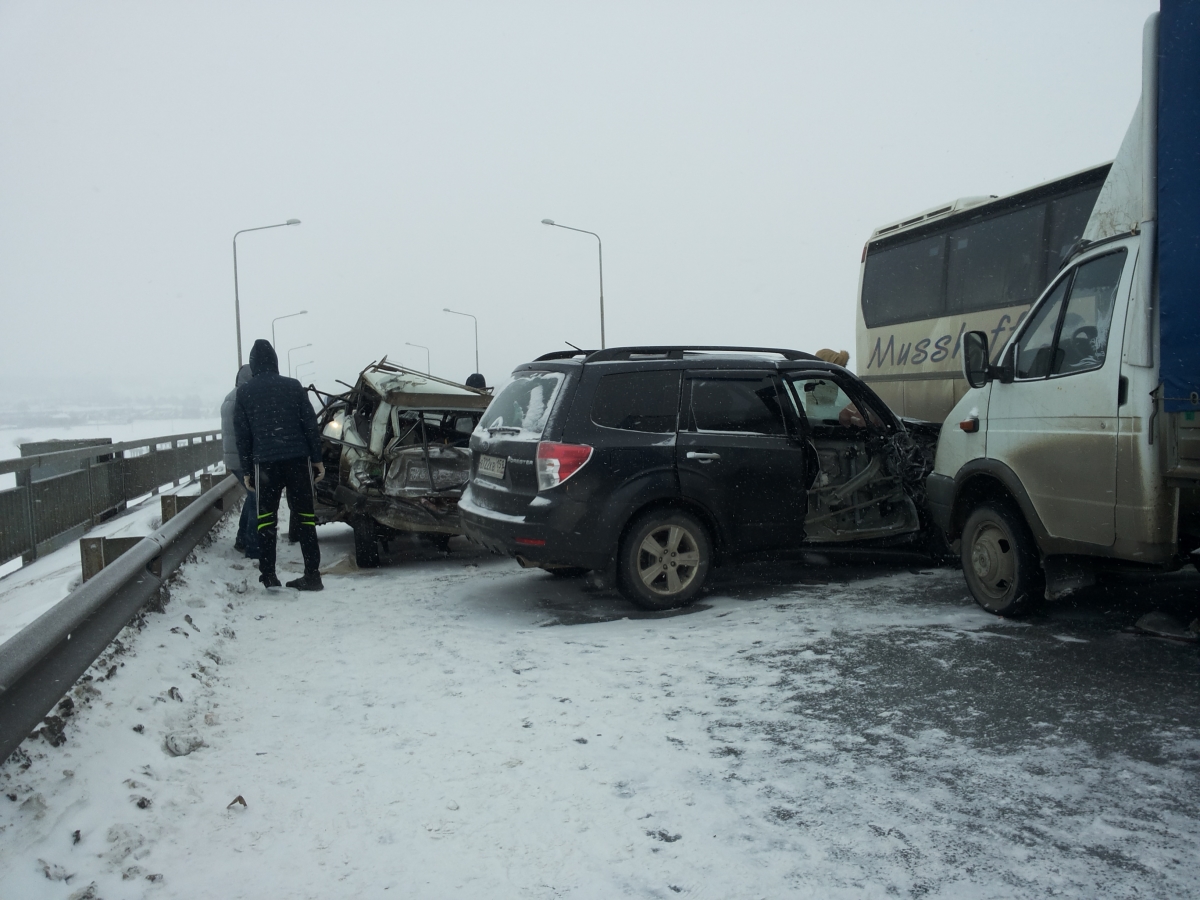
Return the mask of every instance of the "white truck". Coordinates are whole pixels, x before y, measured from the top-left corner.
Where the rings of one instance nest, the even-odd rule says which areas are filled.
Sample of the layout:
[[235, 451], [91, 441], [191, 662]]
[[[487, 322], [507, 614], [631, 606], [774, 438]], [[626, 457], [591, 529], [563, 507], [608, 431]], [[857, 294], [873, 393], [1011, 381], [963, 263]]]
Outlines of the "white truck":
[[1002, 616], [1018, 615], [1042, 598], [1052, 599], [1094, 582], [1099, 571], [1120, 567], [1170, 571], [1196, 559], [1200, 535], [1200, 221], [1200, 3], [1166, 0], [1144, 25], [1142, 97], [1079, 244], [1003, 346], [989, 350], [986, 332], [969, 332], [963, 336], [963, 368], [970, 387], [943, 424], [927, 489], [931, 515], [950, 541], [960, 541], [965, 580], [981, 607]]

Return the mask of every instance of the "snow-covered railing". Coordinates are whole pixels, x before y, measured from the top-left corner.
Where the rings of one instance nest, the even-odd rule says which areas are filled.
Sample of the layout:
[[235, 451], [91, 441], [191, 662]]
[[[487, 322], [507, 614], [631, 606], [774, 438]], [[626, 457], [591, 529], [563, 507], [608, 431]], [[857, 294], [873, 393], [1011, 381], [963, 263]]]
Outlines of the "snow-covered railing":
[[196, 545], [232, 506], [237, 495], [237, 480], [229, 475], [164, 525], [134, 546], [9, 640], [0, 645], [0, 763], [4, 760], [55, 706], [139, 610], [159, 590]]
[[0, 461], [0, 475], [15, 473], [18, 486], [0, 491], [0, 564], [20, 556], [29, 561], [67, 544], [130, 500], [192, 475], [222, 460], [222, 432], [217, 430], [154, 437], [118, 443], [95, 444], [82, 448], [49, 452]]

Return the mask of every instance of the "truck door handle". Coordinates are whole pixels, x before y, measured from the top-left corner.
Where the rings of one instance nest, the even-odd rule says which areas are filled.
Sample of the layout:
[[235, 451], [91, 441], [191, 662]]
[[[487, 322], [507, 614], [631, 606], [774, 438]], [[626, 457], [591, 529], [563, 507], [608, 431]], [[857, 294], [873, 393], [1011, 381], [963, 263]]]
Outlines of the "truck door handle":
[[690, 460], [698, 460], [705, 463], [720, 459], [720, 454], [713, 452], [705, 452], [687, 451], [686, 458]]

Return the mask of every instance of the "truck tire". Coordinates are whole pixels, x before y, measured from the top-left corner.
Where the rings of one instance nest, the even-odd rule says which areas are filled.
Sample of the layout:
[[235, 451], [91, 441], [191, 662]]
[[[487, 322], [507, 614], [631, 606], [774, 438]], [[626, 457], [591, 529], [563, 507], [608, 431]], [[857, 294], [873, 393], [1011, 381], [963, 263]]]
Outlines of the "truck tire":
[[378, 539], [374, 520], [366, 516], [359, 516], [353, 520], [352, 525], [354, 537], [355, 557], [356, 565], [360, 568], [375, 568], [380, 564]]
[[665, 610], [689, 605], [698, 596], [706, 579], [712, 560], [711, 542], [703, 525], [689, 514], [671, 509], [650, 510], [633, 522], [620, 547], [617, 567], [618, 583], [623, 594], [638, 605], [651, 610]]
[[976, 601], [984, 610], [1000, 616], [1015, 617], [1028, 612], [1042, 596], [1044, 578], [1035, 541], [1022, 516], [1010, 504], [1000, 501], [987, 501], [976, 507], [968, 517], [962, 531], [961, 550], [962, 567], [969, 590]]

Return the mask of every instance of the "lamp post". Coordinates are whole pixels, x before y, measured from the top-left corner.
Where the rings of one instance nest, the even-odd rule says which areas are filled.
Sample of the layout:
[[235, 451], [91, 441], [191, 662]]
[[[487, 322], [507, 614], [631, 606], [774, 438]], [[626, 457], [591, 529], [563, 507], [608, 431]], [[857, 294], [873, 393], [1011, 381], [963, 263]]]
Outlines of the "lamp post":
[[430, 352], [428, 347], [409, 342], [405, 342], [407, 346], [416, 347], [425, 350], [427, 360], [426, 373], [431, 375], [430, 360]]
[[297, 365], [295, 371], [295, 376], [298, 380], [300, 377], [300, 370], [307, 366], [314, 365], [314, 361], [310, 360]]
[[448, 308], [444, 308], [443, 312], [472, 318], [474, 323], [475, 343], [475, 371], [477, 374], [480, 370], [479, 363], [478, 327], [477, 318], [471, 314], [455, 311]]
[[277, 347], [275, 335], [275, 323], [279, 320], [302, 315], [307, 314], [307, 310], [302, 310], [298, 312], [277, 317], [273, 319], [271, 324], [272, 330], [272, 345], [277, 351]]
[[601, 349], [605, 349], [605, 334], [604, 311], [603, 284], [602, 243], [599, 235], [593, 232], [560, 224], [549, 218], [541, 220], [542, 224], [561, 228], [591, 235], [597, 238], [598, 243], [599, 263], [600, 309]]
[[235, 314], [237, 338], [238, 368], [240, 369], [243, 363], [240, 321], [240, 302], [238, 286], [237, 257], [237, 238], [240, 234], [254, 231], [301, 224], [299, 219], [290, 219], [283, 223], [246, 229], [235, 232], [233, 239], [233, 255], [235, 286]]
[[291, 364], [291, 356], [292, 352], [296, 349], [301, 349], [311, 347], [312, 343], [310, 343], [291, 348], [288, 351], [288, 357], [289, 377], [291, 377], [293, 372]]

